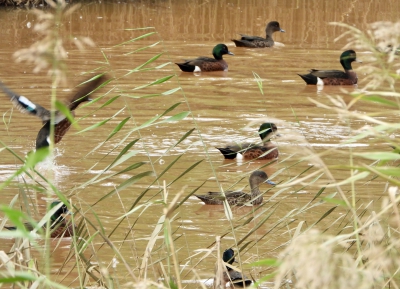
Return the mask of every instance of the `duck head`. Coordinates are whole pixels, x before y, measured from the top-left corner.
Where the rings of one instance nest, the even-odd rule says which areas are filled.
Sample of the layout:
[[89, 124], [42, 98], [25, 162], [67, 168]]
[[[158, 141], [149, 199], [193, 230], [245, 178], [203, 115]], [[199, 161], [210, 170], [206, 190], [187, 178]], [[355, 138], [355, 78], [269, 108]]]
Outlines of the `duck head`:
[[224, 57], [221, 57], [225, 54], [234, 55], [233, 53], [229, 51], [227, 46], [224, 44], [217, 44], [213, 49], [212, 53], [215, 59], [220, 60]]

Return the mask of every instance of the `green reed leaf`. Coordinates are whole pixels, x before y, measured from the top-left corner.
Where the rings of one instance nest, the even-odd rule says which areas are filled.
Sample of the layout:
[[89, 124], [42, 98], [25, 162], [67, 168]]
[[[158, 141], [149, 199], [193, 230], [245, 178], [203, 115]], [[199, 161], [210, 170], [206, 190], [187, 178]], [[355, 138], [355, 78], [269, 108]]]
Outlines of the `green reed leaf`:
[[103, 120], [91, 126], [79, 131], [79, 132], [76, 133], [78, 134], [95, 129], [102, 126], [112, 119], [113, 118], [110, 118]]
[[80, 129], [78, 123], [74, 121], [74, 118], [71, 112], [68, 107], [61, 102], [57, 100], [56, 99], [55, 105], [56, 109], [66, 116], [66, 117], [77, 130], [79, 130]]
[[336, 205], [335, 207], [333, 207], [323, 214], [313, 225], [316, 225], [317, 224], [332, 213], [337, 207]]
[[370, 152], [366, 153], [355, 153], [353, 154], [362, 157], [366, 159], [375, 160], [399, 160], [400, 158], [400, 154], [391, 152]]
[[107, 141], [111, 138], [117, 133], [121, 130], [126, 123], [131, 117], [128, 117], [126, 118], [119, 123], [109, 135], [106, 139], [105, 141]]
[[160, 123], [164, 123], [176, 121], [179, 121], [187, 117], [191, 112], [189, 111], [185, 111], [180, 113], [179, 113], [166, 119], [159, 122]]
[[[5, 277], [0, 277], [0, 283], [14, 283], [28, 281], [34, 281], [38, 278], [36, 276], [32, 274], [25, 271], [15, 271], [14, 273], [13, 271], [13, 276]], [[5, 275], [7, 274], [6, 272]]]
[[142, 47], [137, 49], [124, 54], [122, 55], [129, 55], [142, 51], [155, 46], [159, 44], [161, 42], [159, 41], [157, 42], [156, 42], [150, 45]]
[[127, 76], [133, 73], [134, 72], [139, 71], [144, 67], [158, 59], [158, 58], [164, 54], [163, 52], [161, 53], [160, 53], [152, 57], [144, 63], [131, 70], [126, 74], [123, 76]]
[[326, 186], [327, 188], [339, 186], [354, 182], [355, 182], [362, 179], [366, 178], [370, 173], [365, 171], [365, 172], [358, 173], [340, 182], [334, 184], [330, 184]]
[[249, 266], [253, 267], [256, 266], [271, 266], [276, 267], [280, 265], [282, 263], [276, 259], [264, 259], [262, 260], [256, 261], [249, 264]]
[[170, 75], [165, 77], [164, 77], [156, 80], [148, 84], [143, 85], [135, 88], [132, 90], [137, 90], [145, 88], [151, 86], [163, 83], [167, 81], [176, 75]]
[[390, 106], [397, 108], [399, 108], [399, 107], [398, 103], [389, 100], [378, 96], [364, 96], [363, 95], [362, 100], [370, 102], [378, 103]]
[[102, 108], [103, 108], [109, 105], [119, 98], [121, 95], [116, 95], [118, 96], [113, 97], [105, 102], [104, 104], [99, 107]]
[[346, 202], [340, 199], [331, 198], [327, 197], [323, 197], [325, 198], [322, 198], [325, 202], [330, 203], [337, 205], [344, 206], [342, 207], [347, 207], [347, 206]]
[[113, 47], [113, 48], [125, 45], [136, 41], [150, 36], [156, 33], [157, 32], [151, 32], [144, 34], [140, 36], [129, 40], [122, 43], [118, 44], [114, 46]]
[[93, 206], [105, 199], [122, 190], [126, 188], [135, 183], [141, 179], [147, 176], [154, 176], [154, 175], [153, 171], [148, 171], [141, 173], [130, 178], [122, 183], [115, 189], [114, 189], [102, 197], [91, 206]]
[[262, 95], [264, 95], [263, 89], [263, 85], [261, 77], [255, 72], [254, 71], [252, 72], [255, 79]]

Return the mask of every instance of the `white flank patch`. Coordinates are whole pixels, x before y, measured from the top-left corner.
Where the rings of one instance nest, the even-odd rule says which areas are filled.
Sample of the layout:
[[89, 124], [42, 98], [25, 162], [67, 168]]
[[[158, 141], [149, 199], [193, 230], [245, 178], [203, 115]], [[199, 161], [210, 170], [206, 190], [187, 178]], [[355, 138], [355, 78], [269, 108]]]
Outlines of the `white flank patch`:
[[50, 137], [49, 135], [46, 139], [48, 144], [50, 145], [51, 141], [50, 142]]
[[322, 85], [323, 87], [324, 83], [323, 80], [321, 78], [317, 77], [317, 85]]
[[36, 105], [30, 101], [30, 100], [23, 96], [20, 96], [18, 100], [19, 102], [24, 104], [29, 107], [33, 110], [36, 109]]
[[199, 66], [195, 66], [195, 68], [193, 72], [201, 72], [201, 70]]

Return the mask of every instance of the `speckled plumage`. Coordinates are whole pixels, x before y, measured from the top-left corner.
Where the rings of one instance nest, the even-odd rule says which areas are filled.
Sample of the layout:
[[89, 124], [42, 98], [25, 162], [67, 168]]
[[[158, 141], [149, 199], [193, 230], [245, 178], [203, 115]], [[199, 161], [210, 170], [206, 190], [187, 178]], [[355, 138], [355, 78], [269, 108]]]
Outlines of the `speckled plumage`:
[[258, 130], [262, 143], [258, 144], [250, 143], [240, 143], [227, 145], [226, 147], [220, 148], [216, 148], [224, 155], [225, 159], [235, 159], [238, 153], [242, 154], [243, 157], [247, 159], [251, 159], [268, 160], [278, 158], [279, 152], [277, 148], [270, 140], [271, 134], [276, 133], [277, 129], [276, 125], [272, 123], [263, 123]]
[[[229, 282], [233, 284], [236, 287], [246, 287], [251, 285], [252, 284], [252, 280], [240, 272], [236, 271], [231, 268], [227, 266], [226, 265], [226, 270], [223, 274], [223, 280], [225, 284]], [[232, 248], [225, 250], [223, 254], [223, 261], [231, 265], [235, 262], [234, 252]]]
[[342, 53], [340, 57], [340, 62], [344, 70], [345, 71], [335, 70], [321, 70], [311, 69], [309, 74], [303, 74], [305, 75], [298, 74], [307, 84], [312, 85], [352, 85], [357, 84], [358, 80], [357, 74], [353, 71], [351, 63], [354, 61], [358, 61], [356, 57], [356, 52], [353, 50], [347, 50]]
[[[68, 208], [64, 203], [50, 218], [50, 223], [51, 221], [50, 227], [51, 231], [50, 236], [51, 238], [70, 237], [73, 235], [74, 227], [71, 223], [68, 223], [62, 215], [68, 213]], [[25, 229], [28, 231], [34, 231], [34, 226], [30, 223], [24, 223]], [[5, 226], [3, 227], [9, 230], [15, 230], [18, 229], [14, 226]], [[60, 201], [56, 201], [51, 204], [50, 208], [53, 208], [59, 204], [60, 204]], [[45, 230], [47, 225], [45, 223], [41, 229]]]
[[238, 34], [242, 36], [240, 40], [232, 39], [232, 40], [235, 44], [238, 47], [259, 48], [270, 47], [274, 46], [275, 43], [273, 39], [273, 33], [278, 32], [285, 32], [285, 30], [281, 29], [280, 26], [279, 22], [275, 21], [272, 21], [267, 24], [265, 31], [266, 33], [266, 38], [264, 38], [257, 36], [251, 36], [243, 34]]
[[[0, 89], [9, 96], [12, 102], [21, 112], [36, 116], [41, 119], [43, 123], [43, 127], [39, 130], [36, 141], [36, 149], [49, 146], [50, 126], [50, 111], [38, 104], [34, 103], [25, 97], [17, 94], [8, 88], [0, 81]], [[75, 94], [67, 101], [67, 105], [70, 110], [72, 115], [75, 116], [74, 111], [82, 102], [89, 101], [89, 95], [101, 84], [108, 78], [104, 75], [101, 76], [88, 82], [81, 86]], [[58, 144], [69, 129], [71, 124], [64, 114], [59, 111], [55, 112], [54, 142]]]
[[[259, 189], [259, 185], [263, 183], [267, 183], [275, 186], [275, 183], [269, 180], [267, 174], [263, 171], [257, 170], [250, 175], [249, 182], [251, 190], [250, 194], [240, 191], [229, 191], [225, 192], [225, 196], [229, 204], [233, 206], [236, 205], [244, 205], [249, 203], [249, 201], [251, 205], [258, 205], [262, 203], [263, 197]], [[211, 205], [222, 205], [224, 200], [224, 196], [219, 192], [209, 192], [205, 195], [194, 195], [201, 200], [206, 204]]]
[[217, 44], [213, 50], [213, 54], [214, 58], [206, 57], [200, 57], [191, 60], [187, 60], [183, 63], [176, 63], [182, 71], [187, 72], [192, 72], [203, 71], [207, 72], [214, 71], [228, 71], [228, 66], [227, 62], [223, 59], [223, 55], [227, 54], [234, 55], [233, 53], [229, 51], [227, 46], [224, 44]]

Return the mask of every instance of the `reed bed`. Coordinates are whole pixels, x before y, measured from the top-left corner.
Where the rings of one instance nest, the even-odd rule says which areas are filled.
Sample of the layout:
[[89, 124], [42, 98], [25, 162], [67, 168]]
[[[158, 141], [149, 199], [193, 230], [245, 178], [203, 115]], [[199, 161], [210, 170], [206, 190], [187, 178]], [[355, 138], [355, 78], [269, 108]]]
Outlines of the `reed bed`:
[[[336, 148], [317, 154], [298, 133], [290, 132], [284, 141], [302, 143], [282, 161], [282, 168], [269, 177], [284, 176], [270, 196], [270, 188], [264, 192], [265, 202], [237, 218], [232, 217], [236, 209], [224, 203], [224, 212], [229, 224], [208, 247], [189, 251], [179, 230], [180, 209], [186, 200], [200, 189], [206, 180], [201, 185], [189, 190], [185, 188], [174, 194], [170, 192], [171, 186], [197, 169], [208, 158], [206, 150], [203, 157], [184, 168], [178, 176], [165, 181], [170, 169], [181, 164], [182, 159], [190, 152], [190, 146], [169, 158], [168, 165], [158, 172], [153, 166], [192, 136], [202, 143], [202, 137], [188, 102], [174, 74], [166, 75], [162, 69], [170, 63], [163, 61], [163, 52], [152, 54], [147, 61], [127, 71], [118, 69], [118, 61], [124, 61], [124, 56], [143, 52], [162, 45], [162, 41], [153, 28], [136, 29], [138, 36], [111, 47], [103, 53], [104, 60], [92, 74], [96, 77], [106, 73], [110, 79], [101, 86], [103, 93], [90, 103], [101, 103], [100, 110], [119, 102], [127, 104], [113, 115], [79, 131], [82, 134], [107, 128], [106, 124], [113, 123], [112, 128], [102, 142], [90, 151], [87, 156], [102, 150], [108, 152], [93, 160], [91, 169], [97, 172], [66, 192], [60, 191], [54, 183], [54, 175], [45, 176], [35, 167], [46, 158], [52, 158], [53, 147], [31, 153], [27, 158], [19, 155], [3, 142], [3, 149], [16, 158], [16, 170], [0, 188], [17, 188], [18, 192], [9, 204], [2, 204], [0, 208], [5, 217], [0, 225], [0, 238], [15, 238], [15, 244], [8, 252], [0, 251], [0, 283], [18, 288], [205, 288], [204, 279], [214, 279], [214, 273], [204, 273], [199, 270], [201, 264], [210, 258], [217, 263], [217, 281], [225, 264], [221, 264], [221, 238], [232, 236], [231, 245], [237, 253], [238, 264], [235, 268], [243, 272], [250, 271], [255, 286], [267, 286], [281, 288], [399, 288], [399, 195], [398, 142], [389, 135], [395, 134], [399, 127], [398, 123], [389, 123], [377, 117], [383, 114], [398, 114], [400, 94], [394, 90], [399, 77], [394, 47], [399, 47], [399, 23], [385, 23], [385, 29], [393, 27], [392, 42], [387, 42], [387, 35], [380, 31], [381, 25], [373, 24], [366, 33], [345, 25], [351, 33], [351, 46], [371, 50], [375, 62], [365, 67], [369, 74], [364, 91], [352, 94], [354, 101], [347, 104], [338, 96], [327, 95], [331, 105], [312, 100], [317, 106], [338, 112], [338, 120], [348, 123], [349, 119], [361, 119], [370, 125], [361, 132], [349, 128], [354, 134], [343, 143], [349, 144], [363, 137], [390, 144], [395, 150], [361, 153], [350, 146], [345, 150]], [[36, 12], [39, 20], [36, 29], [44, 37], [27, 49], [17, 52], [18, 58], [35, 64], [36, 69], [48, 69], [53, 84], [52, 109], [66, 110], [58, 100], [56, 87], [65, 80], [66, 62], [60, 29], [63, 18], [74, 11], [63, 2], [48, 2], [54, 11]], [[30, 211], [36, 204], [31, 195], [39, 195], [49, 199], [59, 198], [73, 213], [69, 219], [75, 226], [68, 253], [59, 268], [52, 268], [53, 255], [63, 244], [62, 240], [51, 240], [49, 222], [53, 211], [47, 206], [46, 213], [36, 226], [45, 238], [37, 239], [24, 228], [23, 221], [31, 221]], [[168, 145], [160, 157], [137, 161], [136, 157], [146, 134], [161, 127], [172, 130], [187, 118], [193, 122], [194, 128], [179, 134], [175, 143]], [[378, 212], [372, 209], [368, 204], [358, 204], [357, 194], [364, 185], [379, 180], [384, 180], [388, 184]], [[165, 109], [145, 120], [136, 121], [126, 99], [142, 101], [153, 99], [168, 104]], [[146, 242], [145, 250], [138, 252], [135, 232], [142, 218], [153, 207], [159, 208], [151, 234], [142, 237]], [[106, 219], [95, 211], [99, 206], [117, 200], [121, 203], [116, 226], [107, 229]], [[301, 207], [294, 208], [277, 219], [274, 214], [288, 200], [299, 197], [299, 193], [305, 189], [313, 192], [313, 196]], [[91, 204], [86, 203], [82, 193], [104, 182], [120, 182]], [[154, 81], [128, 89], [120, 85], [120, 80], [140, 73], [153, 73]], [[274, 251], [276, 258], [265, 258], [252, 253], [273, 240], [276, 235], [285, 236], [287, 242], [277, 245]], [[325, 164], [324, 157], [333, 153], [346, 153], [350, 164], [330, 167]], [[371, 101], [377, 104], [377, 112], [365, 114], [350, 109], [358, 101]], [[134, 186], [138, 195], [127, 203], [122, 194]], [[350, 174], [346, 180], [337, 181], [335, 175], [336, 170], [345, 170]], [[87, 38], [75, 38], [75, 44], [82, 48], [93, 43]], [[247, 234], [239, 236], [236, 232], [250, 223], [254, 224]], [[11, 222], [19, 228], [15, 231], [4, 231], [5, 222]], [[317, 211], [319, 215], [313, 223], [307, 222], [307, 216]], [[255, 71], [256, 83], [263, 94], [262, 80]], [[297, 175], [286, 174], [293, 167], [302, 168]], [[180, 259], [180, 251], [188, 250], [189, 257]], [[271, 165], [273, 161], [261, 165], [260, 169]], [[221, 282], [216, 282], [215, 287], [225, 287]], [[180, 96], [180, 101], [175, 102], [172, 96]], [[110, 260], [104, 259], [104, 255], [115, 256]], [[268, 223], [268, 230], [258, 230]], [[120, 175], [128, 176], [124, 180], [118, 179]], [[146, 46], [139, 40], [148, 40]], [[150, 156], [149, 147], [144, 150]], [[171, 88], [166, 83], [177, 85]]]

